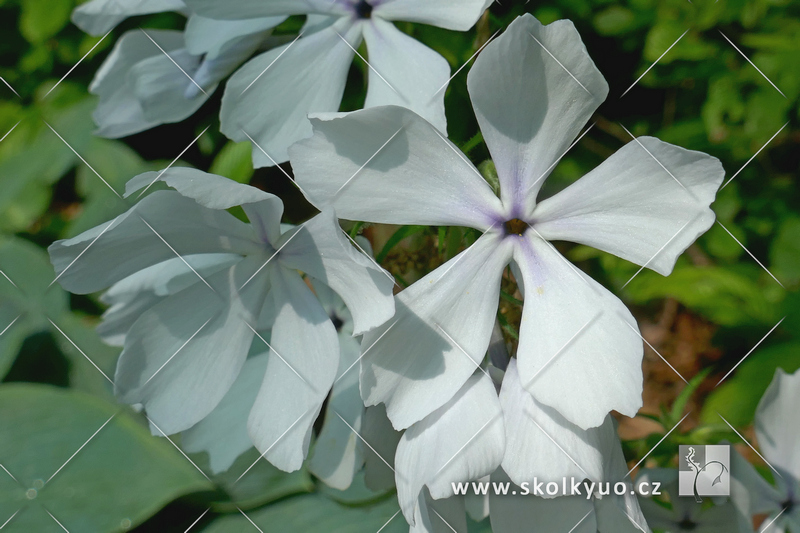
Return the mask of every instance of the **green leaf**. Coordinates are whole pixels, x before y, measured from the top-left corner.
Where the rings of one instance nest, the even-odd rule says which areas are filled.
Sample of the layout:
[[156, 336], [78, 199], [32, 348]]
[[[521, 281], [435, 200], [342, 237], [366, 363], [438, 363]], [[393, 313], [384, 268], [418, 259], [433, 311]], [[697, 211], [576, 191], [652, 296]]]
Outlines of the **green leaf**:
[[635, 27], [636, 17], [631, 10], [619, 5], [612, 5], [599, 13], [593, 18], [593, 23], [599, 34], [609, 36], [622, 34], [629, 31]]
[[[295, 497], [246, 514], [263, 531], [287, 532], [323, 531], [327, 533], [355, 533], [377, 531], [384, 533], [406, 533], [409, 527], [402, 515], [398, 513], [398, 505], [395, 498], [390, 498], [378, 504], [366, 507], [346, 507], [318, 494]], [[202, 533], [252, 533], [254, 528], [247, 518], [238, 514], [218, 519], [205, 529]]]
[[243, 142], [237, 143], [229, 141], [221, 150], [214, 160], [209, 171], [210, 173], [220, 175], [241, 183], [248, 183], [254, 173], [252, 161], [252, 144], [249, 142]]
[[491, 187], [494, 193], [499, 196], [500, 192], [500, 182], [496, 167], [492, 160], [486, 160], [479, 165], [478, 168], [485, 180]]
[[776, 237], [772, 243], [770, 251], [770, 258], [774, 275], [785, 284], [794, 285], [800, 282], [800, 218], [796, 217], [791, 217], [783, 221], [779, 229]]
[[427, 229], [427, 226], [403, 226], [395, 232], [388, 240], [380, 252], [375, 258], [378, 263], [382, 263], [394, 247], [404, 239]]
[[213, 486], [165, 440], [152, 437], [146, 428], [117, 406], [85, 394], [41, 385], [8, 384], [0, 386], [0, 454], [3, 464], [18, 482], [6, 475], [0, 477], [0, 516], [9, 517], [13, 512], [21, 511], [7, 527], [8, 533], [59, 531], [50, 513], [69, 531], [113, 532], [140, 523], [173, 499], [194, 492], [212, 490]]
[[31, 43], [40, 43], [56, 35], [68, 23], [73, 5], [73, 0], [22, 0], [22, 11], [19, 24], [21, 33]]
[[674, 402], [670, 414], [669, 427], [673, 426], [679, 422], [683, 416], [685, 408], [689, 400], [703, 382], [710, 372], [712, 368], [706, 368], [692, 378], [689, 382], [682, 390]]

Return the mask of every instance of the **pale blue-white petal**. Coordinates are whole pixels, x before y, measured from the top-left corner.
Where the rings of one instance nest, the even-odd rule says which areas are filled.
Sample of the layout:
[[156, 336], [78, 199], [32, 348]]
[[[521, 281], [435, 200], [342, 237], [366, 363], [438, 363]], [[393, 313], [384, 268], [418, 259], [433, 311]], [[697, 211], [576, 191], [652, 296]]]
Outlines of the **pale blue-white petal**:
[[266, 282], [254, 282], [240, 292], [239, 288], [258, 265], [259, 257], [252, 257], [209, 277], [208, 284], [198, 283], [169, 297], [141, 315], [129, 331], [116, 370], [114, 384], [115, 392], [121, 401], [131, 404], [143, 403], [148, 416], [159, 432], [170, 434], [188, 429], [209, 414], [226, 394], [238, 375], [247, 355], [254, 334], [249, 325], [255, 322], [265, 299]]
[[126, 18], [133, 16], [169, 11], [180, 11], [186, 8], [182, 0], [91, 0], [80, 5], [72, 12], [72, 21], [81, 29], [87, 33], [97, 36], [105, 34]]
[[432, 499], [428, 490], [424, 488], [420, 493], [416, 510], [414, 524], [409, 528], [409, 533], [467, 533], [467, 527], [464, 498], [460, 496], [453, 496], [443, 499]]
[[800, 375], [800, 370], [790, 375], [778, 368], [769, 387], [760, 400], [756, 414], [756, 430], [760, 448], [765, 458], [774, 466], [787, 472], [796, 479], [800, 481], [800, 449], [797, 444], [800, 440]]
[[637, 323], [623, 303], [606, 289], [569, 263], [559, 252], [529, 229], [524, 235], [517, 238], [514, 257], [524, 281], [524, 304], [517, 355], [519, 373], [523, 385], [537, 401], [554, 408], [571, 422], [585, 429], [601, 425], [610, 411], [615, 410], [628, 416], [634, 416], [642, 404], [643, 379], [641, 365], [643, 354], [643, 342], [638, 333]]
[[679, 255], [714, 223], [715, 214], [709, 207], [724, 176], [724, 169], [716, 158], [668, 144], [651, 137], [640, 137], [625, 146], [588, 174], [561, 192], [537, 205], [532, 214], [537, 231], [547, 240], [565, 240], [585, 244], [611, 253], [666, 275], [670, 273]]
[[216, 0], [185, 0], [190, 9], [197, 14], [211, 18], [222, 19], [246, 19], [316, 13], [320, 14], [347, 15], [349, 11], [342, 1], [330, 0], [227, 0], [223, 2]]
[[425, 119], [446, 135], [447, 125], [444, 106], [444, 97], [450, 75], [450, 67], [447, 61], [438, 53], [398, 29], [391, 23], [374, 16], [368, 23], [364, 24], [364, 38], [368, 49], [369, 73], [369, 84], [364, 108], [386, 105], [396, 105], [409, 108]]
[[502, 219], [502, 205], [478, 171], [459, 150], [430, 124], [408, 109], [392, 106], [357, 111], [338, 118], [313, 118], [314, 136], [298, 143], [289, 150], [295, 175], [310, 202], [319, 208], [329, 205], [333, 206], [339, 218], [396, 224], [446, 225], [469, 226], [485, 230]]
[[281, 470], [294, 471], [301, 467], [308, 451], [312, 427], [335, 379], [339, 361], [339, 350], [337, 334], [328, 316], [298, 273], [277, 264], [268, 267], [271, 286], [270, 296], [276, 312], [270, 343], [271, 347], [266, 373], [248, 421], [248, 430], [253, 442], [266, 459]]
[[264, 53], [249, 61], [234, 74], [227, 83], [220, 114], [221, 130], [227, 137], [236, 141], [254, 140], [257, 145], [253, 147], [253, 160], [256, 167], [272, 166], [288, 160], [287, 148], [295, 142], [311, 135], [311, 125], [306, 117], [309, 113], [335, 111], [339, 108], [352, 58], [361, 41], [361, 30], [350, 23], [349, 19], [342, 19], [334, 25]]
[[215, 474], [228, 470], [238, 457], [253, 446], [247, 430], [247, 418], [254, 402], [267, 366], [267, 355], [263, 354], [248, 358], [243, 365], [238, 377], [229, 390], [214, 410], [202, 420], [181, 434], [181, 444], [183, 449], [190, 453], [208, 452], [210, 470]]
[[397, 313], [387, 324], [364, 335], [362, 343], [361, 393], [367, 405], [386, 403], [388, 415], [396, 428], [402, 429], [422, 419], [449, 401], [459, 390], [485, 356], [497, 309], [502, 271], [510, 260], [511, 248], [490, 233], [482, 237], [466, 250], [401, 292], [396, 298]]
[[[395, 485], [395, 478], [393, 468], [397, 448], [402, 434], [394, 429], [386, 414], [385, 406], [381, 404], [376, 406], [367, 407], [362, 426], [361, 435], [369, 446], [365, 446], [363, 451], [365, 460], [365, 484], [372, 490], [377, 492], [391, 490]], [[358, 372], [358, 366], [353, 370]]]
[[285, 266], [302, 271], [332, 288], [344, 301], [353, 317], [355, 334], [359, 334], [383, 324], [393, 316], [395, 310], [392, 292], [394, 279], [371, 259], [354, 247], [339, 226], [332, 209], [327, 209], [292, 232], [285, 234], [279, 248], [284, 244], [278, 260]]
[[454, 30], [465, 31], [470, 29], [492, 2], [492, 0], [387, 0], [375, 6], [373, 12], [373, 17], [391, 20], [401, 20], [422, 23]]
[[493, 383], [482, 371], [476, 371], [450, 401], [419, 422], [408, 428], [399, 442], [395, 459], [397, 491], [400, 507], [409, 523], [414, 524], [418, 499], [423, 487], [427, 486], [433, 499], [447, 498], [454, 495], [453, 483], [469, 481], [482, 477], [494, 471], [500, 464], [505, 446], [502, 412]]
[[112, 220], [85, 232], [72, 239], [57, 241], [48, 248], [59, 282], [68, 291], [79, 294], [92, 293], [108, 287], [142, 269], [176, 257], [196, 254], [217, 253], [234, 253], [244, 255], [263, 250], [252, 228], [226, 212], [208, 209], [174, 191], [159, 191], [148, 196], [126, 212]]
[[195, 55], [207, 54], [212, 58], [220, 55], [229, 43], [242, 37], [257, 34], [262, 34], [284, 21], [286, 17], [281, 16], [239, 20], [220, 20], [208, 18], [193, 14], [188, 19], [185, 29], [185, 36], [186, 50]]
[[486, 46], [476, 60], [468, 76], [469, 92], [480, 127], [497, 169], [501, 187], [501, 195], [511, 217], [519, 217], [533, 207], [539, 189], [556, 160], [564, 153], [608, 93], [608, 85], [590, 58], [577, 31], [570, 20], [560, 20], [544, 26], [529, 13], [513, 21], [502, 35]]

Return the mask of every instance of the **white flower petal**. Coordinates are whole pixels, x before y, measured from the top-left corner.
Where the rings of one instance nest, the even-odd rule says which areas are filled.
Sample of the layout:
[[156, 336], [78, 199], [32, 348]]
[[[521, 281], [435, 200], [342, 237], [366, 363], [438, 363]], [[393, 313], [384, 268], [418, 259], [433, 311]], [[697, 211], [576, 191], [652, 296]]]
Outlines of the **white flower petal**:
[[466, 226], [487, 229], [501, 217], [502, 205], [478, 171], [454, 145], [443, 137], [433, 126], [411, 111], [402, 107], [388, 106], [354, 112], [338, 118], [313, 118], [314, 136], [291, 147], [292, 165], [299, 184], [303, 187], [310, 202], [320, 208], [331, 204], [340, 218], [397, 224], [446, 225]]
[[488, 45], [478, 57], [468, 76], [469, 91], [479, 124], [496, 166], [501, 185], [501, 196], [513, 216], [520, 216], [534, 206], [536, 195], [552, 165], [568, 148], [592, 114], [607, 96], [609, 87], [589, 56], [577, 31], [570, 20], [560, 20], [543, 27], [531, 14], [526, 14], [513, 21], [503, 34]]
[[[386, 491], [394, 488], [395, 484], [393, 465], [397, 447], [402, 434], [395, 430], [387, 416], [384, 404], [367, 407], [361, 432], [362, 437], [369, 445], [364, 447], [365, 467], [365, 483], [367, 487], [376, 492]], [[350, 371], [358, 372], [357, 367]]]
[[359, 437], [353, 430], [360, 432], [365, 409], [359, 392], [358, 371], [349, 368], [358, 360], [360, 353], [360, 343], [347, 332], [341, 330], [338, 334], [339, 344], [339, 367], [337, 373], [337, 380], [334, 384], [327, 404], [324, 424], [315, 443], [309, 462], [309, 471], [329, 486], [339, 490], [346, 490], [352, 483], [355, 474], [364, 464], [363, 445]]
[[248, 19], [266, 17], [307, 14], [317, 13], [324, 14], [334, 14], [343, 15], [348, 13], [347, 9], [340, 2], [328, 0], [227, 0], [221, 3], [217, 0], [185, 0], [190, 9], [194, 12], [205, 17], [220, 19]]
[[272, 287], [270, 294], [276, 313], [270, 344], [271, 348], [265, 377], [248, 420], [248, 429], [253, 442], [266, 459], [281, 470], [292, 471], [300, 468], [307, 454], [313, 424], [334, 381], [339, 361], [339, 347], [335, 329], [318, 301], [298, 273], [278, 265], [269, 265], [269, 271]]
[[93, 0], [82, 4], [75, 9], [72, 14], [72, 21], [84, 32], [97, 36], [104, 35], [127, 17], [170, 11], [182, 11], [185, 7], [183, 0]]
[[238, 457], [253, 446], [247, 430], [247, 422], [248, 414], [255, 400], [267, 366], [267, 354], [247, 358], [237, 378], [225, 396], [211, 413], [195, 425], [181, 434], [181, 444], [184, 450], [190, 453], [208, 452], [210, 470], [215, 474], [228, 470]]
[[259, 252], [261, 248], [251, 227], [224, 211], [210, 210], [174, 191], [158, 191], [146, 197], [126, 212], [109, 222], [96, 227], [71, 239], [54, 242], [48, 249], [60, 283], [66, 290], [78, 294], [86, 294], [101, 290], [147, 267], [176, 257], [176, 252], [182, 256], [211, 253], [232, 253], [245, 254]]
[[342, 298], [353, 317], [355, 334], [359, 334], [383, 324], [393, 316], [395, 307], [392, 291], [394, 282], [392, 277], [352, 245], [340, 228], [332, 210], [327, 209], [304, 224], [295, 232], [287, 233], [283, 238], [284, 246], [279, 257], [280, 262], [289, 268], [300, 270], [329, 286]]
[[[288, 160], [287, 148], [295, 142], [311, 135], [311, 126], [306, 117], [309, 113], [335, 111], [339, 108], [350, 64], [354, 55], [353, 48], [357, 48], [361, 40], [360, 28], [354, 27], [346, 18], [330, 27], [259, 55], [242, 66], [227, 82], [220, 115], [222, 133], [236, 141], [249, 141], [248, 134], [258, 145], [253, 147], [253, 160], [256, 167], [271, 166]], [[259, 109], [259, 113], [253, 113], [252, 109]]]
[[385, 325], [366, 334], [362, 342], [361, 391], [366, 404], [386, 403], [388, 415], [397, 429], [405, 428], [427, 416], [450, 400], [462, 386], [485, 356], [497, 310], [502, 271], [510, 258], [510, 247], [498, 242], [497, 235], [487, 234], [463, 252], [401, 292], [396, 298], [396, 316]]
[[[499, 494], [490, 489], [490, 519], [493, 533], [518, 533], [522, 531], [533, 533], [569, 532], [574, 533], [596, 533], [597, 527], [591, 500], [587, 500], [584, 496], [547, 499], [530, 494], [524, 495], [521, 488], [512, 484], [509, 488], [509, 492], [516, 490], [516, 494]], [[491, 477], [492, 483], [509, 483], [509, 477], [502, 469], [498, 469]], [[527, 488], [532, 492], [532, 485]]]
[[447, 498], [454, 495], [452, 483], [470, 481], [484, 476], [494, 471], [500, 463], [505, 446], [502, 413], [493, 382], [482, 372], [477, 370], [451, 400], [424, 419], [407, 429], [400, 441], [395, 459], [397, 493], [400, 506], [409, 523], [414, 524], [415, 509], [421, 490], [427, 486], [433, 499]]
[[525, 289], [518, 355], [518, 368], [523, 385], [537, 401], [554, 408], [566, 418], [584, 429], [599, 426], [612, 409], [629, 416], [634, 416], [643, 403], [641, 397], [643, 382], [642, 370], [643, 342], [639, 336], [637, 323], [623, 303], [606, 289], [573, 266], [548, 243], [540, 239], [529, 229], [514, 251], [514, 258], [523, 277]]
[[201, 420], [213, 410], [225, 395], [237, 377], [249, 350], [253, 334], [247, 322], [255, 322], [264, 300], [265, 281], [253, 283], [240, 293], [236, 290], [258, 266], [258, 258], [249, 258], [226, 270], [209, 277], [207, 281], [215, 291], [201, 283], [197, 283], [156, 305], [142, 315], [131, 328], [117, 366], [114, 383], [115, 392], [121, 401], [131, 404], [142, 403], [156, 427], [167, 434], [186, 430]]
[[409, 528], [409, 533], [468, 533], [466, 518], [464, 497], [454, 496], [444, 499], [431, 499], [428, 489], [423, 489], [420, 493], [416, 510], [414, 524]]
[[702, 153], [683, 149], [651, 137], [641, 137], [629, 143], [591, 172], [558, 194], [541, 202], [533, 212], [536, 228], [546, 240], [565, 240], [585, 244], [611, 253], [666, 275], [670, 273], [679, 255], [714, 223], [715, 214], [709, 207], [724, 176], [724, 170], [717, 159]]
[[768, 483], [752, 464], [739, 454], [735, 447], [731, 447], [731, 462], [730, 466], [731, 478], [730, 494], [732, 502], [741, 513], [746, 516], [752, 516], [757, 514], [777, 512], [781, 511], [781, 504], [785, 499], [785, 495], [780, 494], [772, 485]]
[[790, 375], [778, 368], [769, 387], [760, 400], [755, 419], [759, 446], [764, 456], [772, 465], [785, 471], [792, 475], [795, 479], [800, 480], [800, 450], [797, 445], [800, 439], [800, 371]]
[[470, 29], [492, 2], [492, 0], [387, 0], [374, 7], [373, 17], [379, 17], [388, 20], [399, 20], [422, 23], [454, 30], [465, 31]]
[[207, 54], [216, 58], [230, 42], [245, 36], [262, 33], [278, 25], [287, 18], [283, 16], [238, 20], [220, 20], [208, 18], [193, 14], [188, 19], [185, 29], [185, 39], [187, 51], [195, 55]]
[[605, 421], [600, 427], [584, 430], [567, 420], [554, 409], [538, 402], [522, 387], [515, 359], [511, 359], [503, 380], [500, 397], [505, 422], [506, 450], [501, 467], [518, 486], [525, 482], [533, 483], [534, 479], [546, 482], [554, 481], [560, 483], [563, 478], [588, 479], [592, 481], [605, 481], [604, 465], [607, 460], [603, 453], [609, 442], [619, 442], [611, 417], [607, 416]]
[[446, 121], [444, 103], [444, 94], [450, 75], [450, 67], [447, 61], [438, 53], [398, 29], [390, 22], [374, 17], [370, 22], [364, 25], [364, 38], [367, 45], [369, 66], [369, 84], [364, 108], [386, 105], [397, 105], [411, 109], [446, 134]]

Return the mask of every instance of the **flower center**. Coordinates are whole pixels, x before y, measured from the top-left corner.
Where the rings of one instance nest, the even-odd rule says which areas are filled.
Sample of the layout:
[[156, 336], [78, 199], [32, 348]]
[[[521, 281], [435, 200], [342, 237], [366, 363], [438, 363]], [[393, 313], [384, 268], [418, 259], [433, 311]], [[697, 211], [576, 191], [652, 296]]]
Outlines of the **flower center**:
[[370, 18], [373, 10], [373, 6], [366, 0], [359, 0], [354, 7], [355, 12], [358, 18], [362, 19], [366, 19]]
[[527, 223], [519, 219], [515, 218], [507, 221], [503, 224], [507, 235], [515, 234], [522, 236], [528, 227]]
[[795, 505], [795, 503], [790, 497], [789, 499], [781, 504], [782, 509], [788, 514], [791, 513]]
[[685, 518], [683, 521], [678, 524], [681, 528], [683, 530], [694, 530], [697, 526], [697, 524], [689, 518]]
[[335, 314], [330, 317], [331, 321], [335, 328], [337, 332], [340, 332], [344, 324], [343, 320]]

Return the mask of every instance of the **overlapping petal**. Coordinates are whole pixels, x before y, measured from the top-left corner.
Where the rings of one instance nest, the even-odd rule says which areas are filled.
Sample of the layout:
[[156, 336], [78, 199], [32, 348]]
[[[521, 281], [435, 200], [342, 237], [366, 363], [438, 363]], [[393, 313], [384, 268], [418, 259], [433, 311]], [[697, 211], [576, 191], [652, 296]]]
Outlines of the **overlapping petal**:
[[206, 17], [225, 20], [249, 19], [254, 18], [304, 14], [333, 14], [342, 15], [347, 14], [346, 4], [338, 0], [227, 0], [223, 3], [216, 0], [185, 0], [192, 11]]
[[635, 319], [619, 299], [587, 275], [575, 268], [548, 243], [539, 238], [530, 228], [518, 241], [513, 257], [523, 278], [525, 302], [520, 330], [520, 342], [518, 350], [518, 369], [523, 385], [537, 401], [554, 408], [571, 422], [584, 429], [601, 425], [609, 411], [614, 410], [633, 417], [640, 407], [643, 381], [641, 366], [643, 346]]
[[389, 20], [399, 20], [423, 23], [454, 30], [465, 31], [470, 29], [492, 2], [492, 0], [386, 0], [375, 6], [372, 15]]
[[290, 152], [296, 177], [311, 202], [318, 207], [333, 206], [338, 216], [347, 219], [397, 224], [417, 224], [469, 226], [485, 230], [498, 222], [503, 206], [478, 171], [452, 143], [437, 132], [436, 128], [411, 111], [401, 107], [388, 106], [358, 111], [336, 119], [316, 118], [312, 120], [314, 133], [312, 137], [293, 146]]
[[533, 212], [536, 230], [546, 239], [574, 241], [606, 251], [666, 275], [670, 273], [679, 255], [714, 223], [715, 214], [709, 207], [724, 176], [724, 170], [717, 159], [700, 152], [686, 150], [651, 137], [640, 137], [629, 143], [591, 172], [558, 194], [541, 202]]
[[97, 36], [105, 34], [126, 18], [132, 16], [171, 11], [182, 11], [186, 6], [182, 0], [91, 0], [80, 5], [72, 12], [72, 21], [81, 29], [87, 33]]
[[502, 271], [510, 259], [512, 251], [493, 234], [486, 234], [469, 248], [400, 293], [396, 298], [397, 311], [394, 319], [365, 335], [362, 344], [361, 391], [366, 404], [386, 403], [387, 413], [396, 428], [405, 428], [425, 417], [449, 401], [463, 385], [486, 354], [497, 309]]
[[774, 466], [782, 469], [792, 475], [795, 480], [800, 480], [800, 451], [797, 446], [800, 438], [800, 371], [790, 374], [778, 368], [771, 383], [759, 403], [756, 415], [756, 429], [759, 445], [764, 455]]
[[608, 85], [590, 58], [583, 43], [572, 22], [563, 19], [544, 26], [527, 13], [512, 22], [503, 35], [488, 45], [479, 56], [469, 73], [468, 86], [473, 105], [480, 127], [496, 166], [501, 185], [501, 196], [511, 215], [517, 218], [529, 212], [535, 203], [535, 198], [552, 165], [566, 150], [608, 93]]

